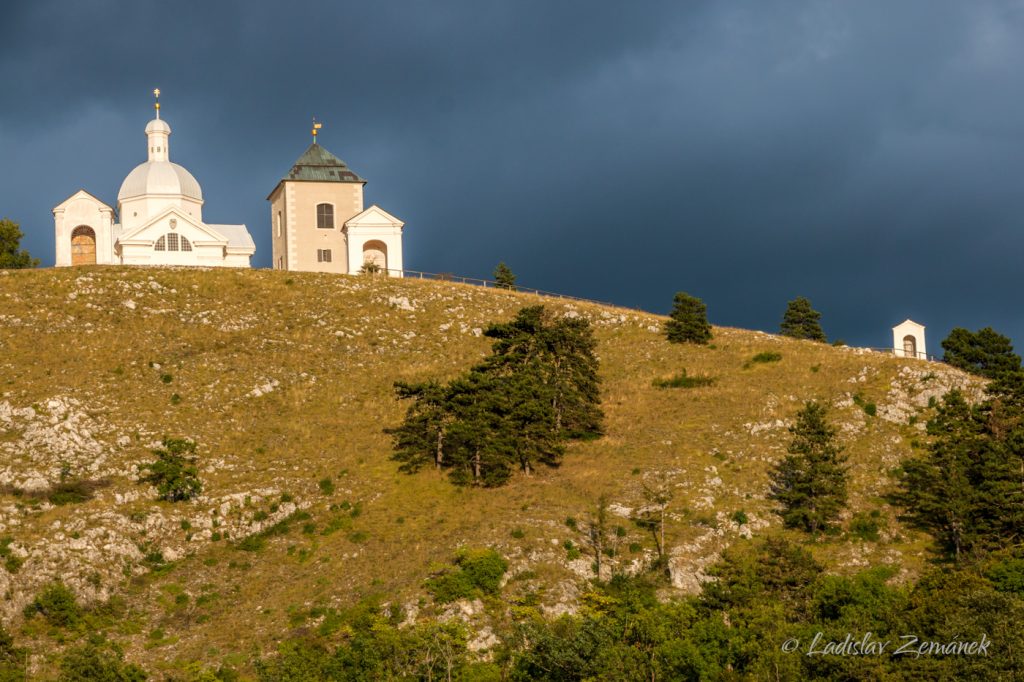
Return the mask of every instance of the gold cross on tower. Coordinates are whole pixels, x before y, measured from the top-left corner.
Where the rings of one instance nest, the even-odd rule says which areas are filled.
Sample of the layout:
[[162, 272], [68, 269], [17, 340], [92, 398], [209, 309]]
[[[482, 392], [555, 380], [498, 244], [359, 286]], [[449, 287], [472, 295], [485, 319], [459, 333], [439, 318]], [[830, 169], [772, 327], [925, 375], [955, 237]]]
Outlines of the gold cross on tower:
[[313, 120], [312, 133], [313, 139], [313, 143], [316, 144], [317, 140], [318, 131], [322, 128], [322, 123], [316, 121], [315, 115], [312, 120]]
[[153, 90], [153, 93], [156, 99], [154, 107], [156, 112], [156, 118], [159, 119], [160, 117], [160, 102], [159, 104], [160, 89], [158, 88]]

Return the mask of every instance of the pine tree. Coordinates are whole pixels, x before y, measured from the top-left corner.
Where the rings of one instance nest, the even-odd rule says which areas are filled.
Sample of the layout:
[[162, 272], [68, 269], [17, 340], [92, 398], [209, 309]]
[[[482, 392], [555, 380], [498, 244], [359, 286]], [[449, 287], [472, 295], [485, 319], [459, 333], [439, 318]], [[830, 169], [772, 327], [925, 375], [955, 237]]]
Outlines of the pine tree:
[[491, 355], [461, 377], [444, 385], [434, 382], [415, 384], [396, 383], [398, 398], [413, 400], [401, 425], [384, 430], [392, 436], [394, 451], [392, 458], [401, 463], [400, 470], [411, 474], [430, 463], [447, 470], [452, 481], [460, 485], [498, 486], [506, 482], [516, 467], [528, 475], [541, 466], [560, 466], [567, 438], [597, 437], [603, 431], [594, 337], [587, 321], [581, 319], [555, 318], [539, 306], [524, 308], [511, 322], [492, 325], [485, 334], [495, 339]]
[[515, 288], [516, 277], [510, 268], [503, 262], [499, 262], [493, 273], [494, 280], [498, 288], [514, 290]]
[[928, 432], [933, 438], [925, 455], [904, 460], [899, 475], [900, 488], [892, 500], [905, 508], [905, 520], [933, 535], [942, 554], [957, 561], [1020, 543], [1024, 528], [1024, 430], [1021, 410], [1017, 404], [1007, 403], [1000, 397], [990, 399], [979, 405], [970, 406], [959, 391], [954, 390], [945, 396], [937, 414], [928, 424]]
[[809, 300], [803, 297], [798, 297], [788, 303], [780, 329], [782, 335], [794, 338], [825, 342], [827, 338], [819, 323], [821, 313], [813, 309]]
[[782, 504], [780, 513], [786, 526], [799, 528], [812, 533], [828, 529], [846, 503], [847, 498], [845, 457], [841, 455], [842, 448], [835, 444], [836, 429], [827, 423], [825, 407], [811, 400], [797, 415], [796, 423], [790, 429], [793, 439], [788, 448], [789, 453], [771, 472], [771, 498]]
[[400, 426], [383, 430], [392, 437], [395, 451], [391, 459], [401, 462], [400, 470], [411, 474], [431, 462], [437, 469], [444, 465], [444, 440], [446, 430], [452, 419], [449, 403], [450, 395], [448, 388], [435, 381], [416, 384], [396, 382], [395, 389], [399, 399], [413, 401], [407, 411], [405, 419]]
[[683, 292], [677, 292], [674, 298], [670, 319], [665, 323], [665, 331], [669, 341], [675, 343], [684, 343], [707, 344], [712, 337], [711, 328], [707, 320], [706, 311], [706, 306], [700, 299]]
[[497, 340], [492, 348], [493, 354], [484, 363], [488, 371], [504, 374], [529, 367], [536, 375], [545, 395], [555, 412], [555, 430], [565, 438], [594, 438], [603, 434], [603, 413], [600, 407], [600, 381], [597, 370], [599, 364], [595, 354], [596, 344], [589, 322], [582, 318], [556, 318], [545, 311], [544, 305], [523, 308], [511, 322], [491, 325], [484, 334]]
[[493, 376], [474, 370], [464, 377], [455, 380], [449, 384], [452, 419], [447, 431], [446, 445], [447, 459], [445, 464], [450, 468], [450, 480], [458, 485], [480, 485], [486, 487], [495, 487], [505, 484], [510, 477], [517, 457], [517, 438], [506, 419], [507, 407]]
[[941, 343], [944, 353], [943, 359], [946, 363], [982, 377], [998, 380], [1004, 380], [1010, 375], [1021, 375], [1021, 357], [1014, 353], [1010, 339], [998, 333], [990, 327], [986, 327], [975, 333], [957, 326]]

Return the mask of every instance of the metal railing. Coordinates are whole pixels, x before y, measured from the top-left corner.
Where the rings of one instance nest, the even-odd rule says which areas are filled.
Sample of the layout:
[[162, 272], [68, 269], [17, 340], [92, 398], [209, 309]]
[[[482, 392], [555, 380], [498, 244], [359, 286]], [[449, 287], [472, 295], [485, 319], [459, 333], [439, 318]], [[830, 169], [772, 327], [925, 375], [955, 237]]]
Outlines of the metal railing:
[[433, 273], [413, 270], [387, 269], [381, 268], [378, 272], [387, 272], [390, 277], [394, 273], [403, 278], [420, 279], [460, 283], [491, 288], [579, 302], [632, 310], [646, 314], [653, 314], [639, 308], [610, 302], [580, 297], [528, 287], [516, 285], [504, 285], [492, 280], [462, 276], [451, 273]]
[[943, 362], [942, 358], [922, 352], [910, 353], [902, 349], [874, 347], [870, 347], [865, 349], [875, 352], [890, 354], [902, 358], [911, 358], [924, 360], [932, 362]]
[[[403, 278], [423, 279], [467, 284], [541, 296], [618, 308], [649, 314], [655, 314], [636, 307], [591, 299], [515, 285], [504, 285], [492, 280], [456, 275], [452, 273], [435, 273], [413, 270], [382, 268], [378, 272], [396, 273]], [[888, 354], [903, 358], [913, 358], [933, 362], [943, 362], [942, 358], [921, 352], [909, 353], [903, 349], [875, 347], [861, 347], [851, 346], [850, 348]]]

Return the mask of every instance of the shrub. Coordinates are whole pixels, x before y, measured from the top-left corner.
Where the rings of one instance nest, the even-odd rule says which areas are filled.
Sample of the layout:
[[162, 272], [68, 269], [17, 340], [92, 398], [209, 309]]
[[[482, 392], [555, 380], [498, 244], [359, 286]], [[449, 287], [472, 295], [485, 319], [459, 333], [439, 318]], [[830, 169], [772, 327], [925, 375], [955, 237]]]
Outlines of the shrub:
[[462, 548], [454, 556], [454, 566], [446, 566], [426, 581], [425, 586], [438, 603], [448, 603], [456, 600], [496, 594], [499, 590], [501, 580], [508, 568], [508, 562], [497, 552], [491, 549], [474, 549]]
[[657, 388], [693, 388], [714, 385], [715, 379], [706, 375], [688, 376], [685, 369], [680, 373], [668, 379], [655, 379], [651, 384]]
[[98, 682], [144, 682], [147, 678], [145, 671], [136, 665], [123, 662], [123, 653], [117, 645], [94, 635], [85, 645], [66, 651], [61, 660], [58, 682], [76, 682], [84, 680], [90, 680]]
[[22, 682], [27, 679], [25, 672], [28, 660], [28, 653], [26, 649], [16, 647], [13, 639], [1, 623], [0, 626], [0, 682]]
[[20, 568], [23, 564], [23, 560], [12, 552], [10, 546], [14, 541], [12, 537], [7, 536], [0, 539], [0, 559], [3, 559], [5, 569], [12, 574], [17, 573]]
[[38, 258], [33, 258], [28, 251], [20, 249], [20, 241], [24, 234], [20, 229], [19, 224], [5, 217], [0, 220], [0, 269], [15, 269], [34, 268], [38, 266], [40, 262]]
[[82, 615], [82, 609], [78, 604], [74, 594], [66, 585], [58, 581], [48, 585], [23, 610], [24, 618], [29, 619], [38, 614], [42, 615], [49, 624], [58, 627], [72, 627], [80, 622]]
[[521, 528], [516, 527], [511, 532], [511, 536], [516, 539], [523, 539], [525, 536], [525, 531]]
[[991, 566], [986, 572], [986, 576], [998, 591], [1014, 593], [1024, 596], [1024, 559], [1016, 558], [1006, 558]]
[[95, 490], [109, 483], [103, 480], [98, 481], [78, 480], [64, 480], [51, 487], [46, 494], [47, 500], [52, 504], [59, 506], [82, 503], [93, 498]]
[[375, 275], [381, 273], [382, 269], [380, 265], [373, 261], [365, 261], [359, 271], [362, 274], [371, 275]]
[[863, 407], [864, 411], [867, 415], [872, 417], [876, 416], [877, 412], [877, 405], [873, 402], [867, 402]]
[[747, 514], [742, 510], [736, 510], [730, 517], [732, 521], [739, 525], [744, 525], [749, 522], [749, 518]]
[[149, 472], [140, 479], [157, 487], [159, 499], [172, 502], [189, 500], [199, 495], [202, 490], [202, 485], [199, 479], [194, 455], [196, 448], [195, 442], [186, 439], [164, 438], [162, 442], [163, 448], [153, 450], [158, 459], [140, 468]]
[[859, 512], [855, 513], [850, 521], [849, 528], [849, 533], [853, 536], [865, 541], [875, 542], [879, 541], [882, 522], [880, 513], [877, 509], [870, 512], [871, 513]]
[[266, 538], [261, 534], [254, 534], [244, 538], [234, 546], [242, 551], [252, 552], [262, 550], [266, 544]]
[[330, 495], [334, 493], [335, 489], [333, 482], [330, 478], [325, 477], [319, 481], [318, 486], [321, 492], [325, 495]]
[[750, 363], [757, 364], [762, 363], [769, 363], [781, 361], [782, 357], [782, 353], [774, 352], [765, 351], [757, 354], [751, 358]]

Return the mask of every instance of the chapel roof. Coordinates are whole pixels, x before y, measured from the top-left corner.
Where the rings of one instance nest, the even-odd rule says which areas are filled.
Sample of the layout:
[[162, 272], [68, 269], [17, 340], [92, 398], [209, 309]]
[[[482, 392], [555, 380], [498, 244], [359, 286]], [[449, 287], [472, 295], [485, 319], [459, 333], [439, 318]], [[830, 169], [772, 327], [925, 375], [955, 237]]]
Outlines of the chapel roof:
[[293, 165], [287, 176], [282, 181], [355, 182], [366, 182], [356, 174], [340, 159], [314, 141]]

